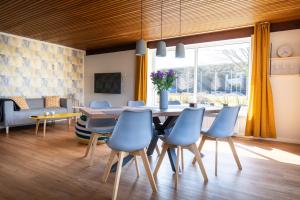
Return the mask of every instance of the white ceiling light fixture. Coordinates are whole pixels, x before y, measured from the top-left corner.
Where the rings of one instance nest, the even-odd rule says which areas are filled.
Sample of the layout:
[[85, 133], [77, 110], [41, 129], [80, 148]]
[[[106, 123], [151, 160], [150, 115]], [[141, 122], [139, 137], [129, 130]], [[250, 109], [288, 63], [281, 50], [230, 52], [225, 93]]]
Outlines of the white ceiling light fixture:
[[[185, 48], [183, 43], [178, 43], [176, 46], [175, 54], [176, 58], [185, 58]], [[180, 17], [179, 24], [180, 24], [179, 31], [179, 36], [181, 36], [181, 0], [180, 1], [180, 6], [179, 19]]]
[[156, 56], [159, 57], [165, 57], [166, 55], [166, 44], [163, 40], [162, 42], [162, 22], [163, 18], [162, 17], [163, 17], [162, 13], [163, 7], [163, 0], [161, 0], [161, 39], [157, 44], [156, 47], [157, 47], [156, 52]]
[[143, 0], [141, 0], [141, 20], [140, 18], [141, 26], [141, 39], [136, 42], [136, 55], [138, 56], [142, 56], [146, 54], [146, 43], [143, 39]]

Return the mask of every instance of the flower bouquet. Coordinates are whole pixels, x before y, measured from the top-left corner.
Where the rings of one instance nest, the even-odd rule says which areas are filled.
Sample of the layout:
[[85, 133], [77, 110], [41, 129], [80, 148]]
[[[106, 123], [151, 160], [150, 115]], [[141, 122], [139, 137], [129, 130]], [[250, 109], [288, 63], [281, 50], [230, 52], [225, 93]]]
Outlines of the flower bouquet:
[[163, 109], [167, 109], [168, 107], [168, 92], [167, 90], [171, 88], [173, 84], [176, 79], [176, 74], [173, 69], [169, 69], [168, 71], [162, 71], [158, 70], [157, 72], [152, 72], [151, 74], [151, 78], [152, 82], [154, 85], [155, 89], [160, 96], [160, 108]]

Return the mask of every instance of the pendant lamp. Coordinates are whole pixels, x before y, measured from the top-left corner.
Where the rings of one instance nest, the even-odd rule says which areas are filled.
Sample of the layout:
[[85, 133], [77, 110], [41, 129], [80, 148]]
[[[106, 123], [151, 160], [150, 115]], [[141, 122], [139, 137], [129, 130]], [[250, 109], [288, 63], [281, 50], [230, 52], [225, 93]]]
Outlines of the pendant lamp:
[[163, 41], [162, 40], [162, 15], [163, 1], [161, 0], [161, 40], [157, 43], [156, 48], [156, 56], [159, 57], [165, 57], [166, 55], [166, 43]]
[[146, 43], [143, 39], [143, 34], [142, 30], [143, 26], [142, 27], [143, 23], [143, 6], [142, 2], [143, 4], [142, 0], [141, 1], [141, 21], [140, 19], [141, 25], [141, 39], [136, 42], [136, 55], [138, 56], [142, 56], [146, 54]]
[[[175, 54], [176, 58], [185, 58], [185, 48], [183, 43], [178, 43], [176, 46]], [[179, 13], [180, 21], [179, 25], [180, 23], [179, 32], [179, 36], [181, 36], [181, 0], [180, 1], [180, 11]]]

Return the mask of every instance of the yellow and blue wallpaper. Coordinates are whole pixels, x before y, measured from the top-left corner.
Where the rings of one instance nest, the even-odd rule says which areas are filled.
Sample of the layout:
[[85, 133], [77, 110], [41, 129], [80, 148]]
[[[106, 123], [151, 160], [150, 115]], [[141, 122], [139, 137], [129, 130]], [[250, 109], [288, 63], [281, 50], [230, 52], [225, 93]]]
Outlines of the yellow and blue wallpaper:
[[30, 98], [53, 95], [57, 95], [61, 97], [67, 97], [74, 96], [79, 102], [83, 102], [83, 80], [84, 60], [85, 52], [83, 51], [44, 42], [6, 34], [0, 33], [0, 97], [15, 96], [23, 96]]

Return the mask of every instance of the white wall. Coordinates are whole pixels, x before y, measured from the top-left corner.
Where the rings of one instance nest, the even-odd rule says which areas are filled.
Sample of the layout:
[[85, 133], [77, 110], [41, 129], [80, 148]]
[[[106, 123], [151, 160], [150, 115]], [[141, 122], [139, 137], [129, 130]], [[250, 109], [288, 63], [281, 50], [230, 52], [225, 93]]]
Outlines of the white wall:
[[[103, 54], [87, 56], [85, 57], [84, 86], [85, 105], [89, 104], [91, 100], [106, 100], [110, 102], [114, 106], [122, 106], [126, 105], [128, 100], [134, 100], [135, 71], [135, 50], [128, 50], [130, 51], [125, 51]], [[121, 94], [106, 94], [94, 93], [94, 73], [109, 73], [112, 72], [121, 72], [122, 79], [121, 84]]]
[[300, 143], [300, 76], [272, 76], [271, 80], [273, 95], [275, 115], [275, 120], [278, 140], [290, 142]]
[[273, 32], [270, 34], [270, 38], [272, 46], [272, 51], [271, 53], [272, 57], [278, 57], [277, 54], [277, 49], [282, 45], [289, 45], [293, 50], [293, 55], [291, 56], [300, 56], [300, 29], [294, 29], [296, 30], [281, 31], [277, 32]]
[[[275, 120], [278, 140], [289, 142], [300, 143], [300, 75], [274, 75], [270, 77], [272, 86], [275, 116]], [[300, 56], [300, 29], [295, 30], [291, 30], [287, 31], [275, 32], [271, 33], [272, 53], [272, 57], [277, 57], [276, 52], [277, 49], [280, 45], [287, 44], [291, 46], [294, 52], [293, 56]]]

